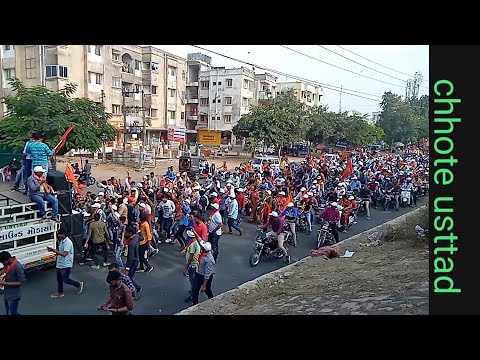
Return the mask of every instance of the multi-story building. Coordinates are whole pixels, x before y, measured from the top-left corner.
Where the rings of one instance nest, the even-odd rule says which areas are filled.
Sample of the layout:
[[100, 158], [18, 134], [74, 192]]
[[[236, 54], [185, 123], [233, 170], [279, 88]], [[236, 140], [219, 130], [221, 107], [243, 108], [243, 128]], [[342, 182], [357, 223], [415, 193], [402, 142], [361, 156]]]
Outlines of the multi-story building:
[[198, 97], [199, 103], [198, 107], [199, 119], [197, 125], [197, 130], [203, 129], [221, 132], [222, 143], [228, 143], [235, 144], [236, 140], [232, 130], [242, 116], [248, 113], [254, 99], [255, 76], [254, 71], [244, 67], [229, 69], [222, 67], [213, 67], [209, 70], [199, 72], [199, 85]]
[[295, 97], [301, 102], [309, 107], [318, 106], [321, 104], [321, 98], [323, 95], [323, 91], [321, 87], [313, 85], [308, 83], [300, 82], [278, 82], [277, 85], [277, 95], [287, 91], [287, 89], [293, 89]]
[[371, 117], [371, 122], [374, 124], [376, 124], [380, 119], [381, 112], [372, 112]]
[[[143, 47], [136, 45], [2, 45], [0, 53], [1, 68], [0, 77], [0, 98], [11, 93], [7, 82], [8, 78], [17, 77], [27, 86], [43, 85], [52, 90], [59, 90], [69, 82], [78, 85], [74, 97], [87, 97], [96, 102], [102, 102], [113, 116], [110, 120], [117, 130], [116, 146], [120, 146], [124, 140], [140, 138], [141, 134], [131, 133], [131, 129], [143, 126], [143, 119], [145, 119], [147, 142], [153, 137], [166, 139], [169, 125], [185, 126], [184, 106], [186, 79], [186, 59], [177, 56], [149, 46]], [[0, 106], [0, 118], [6, 110]]]
[[211, 57], [201, 53], [192, 53], [187, 55], [187, 72], [186, 95], [186, 137], [187, 143], [193, 143], [197, 142], [197, 124], [201, 124], [203, 126], [205, 122], [208, 122], [208, 113], [200, 113], [198, 108], [199, 106], [199, 76], [200, 72], [208, 71], [211, 67]]
[[254, 90], [255, 88], [254, 97], [254, 104], [261, 104], [262, 102], [274, 99], [276, 95], [277, 77], [267, 73], [262, 74], [255, 74], [255, 83]]

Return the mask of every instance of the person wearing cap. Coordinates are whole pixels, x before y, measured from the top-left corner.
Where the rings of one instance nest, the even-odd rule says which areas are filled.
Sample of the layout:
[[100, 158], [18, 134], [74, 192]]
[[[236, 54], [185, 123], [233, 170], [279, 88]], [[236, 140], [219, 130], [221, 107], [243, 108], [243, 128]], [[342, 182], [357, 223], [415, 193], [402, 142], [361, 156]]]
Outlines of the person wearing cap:
[[107, 274], [106, 281], [109, 285], [109, 296], [107, 300], [102, 304], [97, 307], [96, 309], [107, 310], [113, 315], [130, 315], [130, 313], [133, 309], [134, 306], [132, 293], [126, 285], [122, 282], [122, 278], [120, 272], [116, 271], [112, 271]]
[[361, 182], [358, 180], [357, 176], [353, 176], [349, 185], [350, 190], [355, 193], [356, 193], [360, 190], [361, 186]]
[[243, 188], [238, 188], [236, 191], [236, 199], [238, 203], [238, 217], [236, 221], [236, 225], [239, 227], [243, 219], [243, 212], [245, 208], [246, 202]]
[[211, 252], [212, 246], [209, 242], [200, 241], [201, 252], [198, 259], [199, 263], [195, 276], [194, 281], [194, 285], [192, 291], [192, 304], [194, 305], [198, 304], [198, 298], [200, 292], [204, 292], [209, 299], [213, 298], [213, 293], [211, 289], [213, 278], [215, 271], [215, 261]]
[[226, 192], [229, 197], [231, 197], [233, 194], [234, 198], [236, 196], [235, 193], [234, 188], [232, 184], [227, 182], [226, 187]]
[[210, 204], [215, 203], [219, 205], [220, 205], [220, 201], [218, 197], [218, 193], [216, 192], [212, 192], [210, 195]]
[[293, 237], [293, 246], [296, 247], [297, 245], [296, 223], [298, 219], [299, 213], [298, 208], [295, 207], [293, 202], [289, 202], [291, 203], [288, 203], [284, 210], [277, 216], [281, 218], [285, 217], [284, 222], [289, 225], [291, 233], [292, 233]]
[[214, 259], [216, 263], [219, 253], [219, 241], [222, 234], [223, 233], [222, 228], [223, 224], [221, 215], [219, 209], [219, 205], [216, 203], [211, 203], [210, 205], [213, 209], [209, 217], [208, 223], [208, 240], [212, 245], [212, 254]]
[[180, 242], [180, 250], [184, 249], [188, 242], [184, 237], [184, 233], [187, 228], [192, 228], [195, 224], [193, 220], [190, 215], [191, 213], [191, 209], [189, 205], [190, 201], [188, 198], [183, 200], [181, 208], [182, 208], [182, 217], [179, 223], [176, 231], [174, 237], [176, 239]]
[[42, 175], [47, 171], [41, 166], [38, 165], [33, 168], [33, 173], [27, 180], [27, 195], [31, 201], [37, 203], [40, 217], [45, 220], [46, 218], [45, 201], [51, 203], [52, 209], [52, 220], [59, 222], [60, 218], [58, 212], [58, 199], [54, 195], [54, 189], [46, 182], [46, 178]]
[[277, 212], [273, 211], [269, 214], [268, 221], [264, 224], [259, 226], [259, 229], [267, 229], [270, 225], [273, 231], [268, 232], [266, 236], [275, 236], [277, 239], [279, 247], [283, 253], [287, 262], [290, 263], [291, 258], [288, 254], [287, 250], [284, 246], [284, 219], [280, 218]]
[[227, 209], [229, 200], [229, 196], [228, 195], [223, 188], [219, 190], [220, 195], [219, 202], [220, 200], [219, 206], [219, 210], [222, 217], [223, 224], [226, 225], [228, 216]]
[[242, 230], [236, 224], [239, 214], [239, 209], [238, 202], [235, 195], [230, 193], [229, 196], [229, 200], [227, 204], [227, 223], [229, 230], [229, 234], [232, 234], [232, 228], [233, 228], [239, 232], [239, 236], [243, 235], [242, 234]]
[[183, 273], [186, 276], [188, 276], [190, 284], [189, 296], [183, 301], [187, 302], [192, 302], [192, 294], [194, 290], [196, 272], [199, 264], [198, 260], [201, 252], [200, 242], [195, 233], [191, 230], [187, 230], [186, 233], [187, 237], [187, 241], [184, 251], [186, 255], [186, 261]]
[[275, 200], [275, 203], [276, 211], [279, 213], [283, 212], [287, 204], [287, 200], [285, 196], [287, 194], [283, 191], [280, 191], [277, 196]]
[[162, 200], [158, 205], [162, 209], [161, 230], [165, 232], [167, 237], [166, 242], [168, 243], [172, 242], [171, 235], [171, 230], [176, 210], [175, 205], [171, 198], [170, 194], [166, 194]]
[[369, 220], [370, 220], [370, 203], [372, 195], [370, 189], [369, 190], [367, 183], [363, 184], [360, 190], [358, 195], [363, 201], [365, 205], [366, 213], [366, 219]]
[[351, 212], [354, 208], [356, 204], [356, 203], [353, 196], [345, 195], [344, 195], [339, 205], [343, 207], [342, 215], [340, 221], [340, 223], [343, 227], [343, 232], [346, 233], [349, 225], [350, 214]]
[[25, 154], [30, 156], [32, 161], [32, 173], [35, 173], [34, 168], [37, 167], [42, 167], [44, 170], [42, 175], [46, 180], [49, 167], [49, 157], [54, 155], [55, 151], [50, 149], [43, 141], [42, 136], [37, 132], [33, 132], [31, 141], [27, 143], [25, 150]]
[[311, 198], [308, 193], [305, 193], [299, 203], [302, 210], [305, 215], [305, 218], [307, 222], [308, 230], [307, 234], [310, 235], [312, 231], [312, 217], [313, 219], [312, 213], [313, 215], [314, 202]]
[[304, 187], [301, 187], [299, 192], [297, 194], [294, 199], [294, 203], [295, 202], [301, 201], [303, 197], [307, 192], [307, 191], [306, 187], [302, 186]]

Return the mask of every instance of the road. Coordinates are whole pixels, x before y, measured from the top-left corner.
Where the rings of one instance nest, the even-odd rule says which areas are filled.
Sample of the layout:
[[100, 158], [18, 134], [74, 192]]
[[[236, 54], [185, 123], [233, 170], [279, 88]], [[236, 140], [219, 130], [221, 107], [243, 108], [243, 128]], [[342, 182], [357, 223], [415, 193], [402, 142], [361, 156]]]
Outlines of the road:
[[[76, 295], [74, 287], [65, 286], [65, 298], [50, 299], [50, 294], [56, 291], [56, 277], [54, 269], [45, 269], [30, 273], [27, 282], [23, 288], [23, 295], [19, 310], [23, 314], [52, 315], [106, 315], [95, 308], [107, 298], [108, 285], [105, 281], [107, 270], [103, 268], [97, 270], [76, 264], [72, 272], [72, 279], [86, 282], [83, 294]], [[176, 313], [191, 305], [183, 302], [189, 288], [188, 279], [182, 275], [185, 256], [177, 252], [178, 246], [162, 243], [158, 254], [150, 260], [155, 269], [150, 274], [136, 273], [135, 278], [144, 288], [141, 298], [135, 302], [134, 314], [139, 315], [167, 315]], [[220, 253], [212, 286], [213, 294], [220, 294], [248, 281], [286, 265], [283, 259], [269, 261], [262, 258], [258, 266], [251, 268], [247, 262], [253, 247], [256, 226], [243, 221], [243, 234], [240, 238], [235, 231], [233, 235], [223, 234], [220, 243]], [[358, 217], [358, 223], [352, 226], [348, 233], [340, 233], [340, 240], [344, 239], [386, 222], [410, 210], [400, 208], [400, 211], [386, 211], [372, 209], [372, 219], [367, 221], [364, 217]], [[293, 261], [299, 260], [309, 254], [316, 237], [316, 225], [310, 237], [303, 233], [298, 236], [298, 247], [289, 249]], [[418, 206], [427, 203], [428, 198], [419, 199]], [[202, 293], [199, 301], [204, 301], [207, 297]]]

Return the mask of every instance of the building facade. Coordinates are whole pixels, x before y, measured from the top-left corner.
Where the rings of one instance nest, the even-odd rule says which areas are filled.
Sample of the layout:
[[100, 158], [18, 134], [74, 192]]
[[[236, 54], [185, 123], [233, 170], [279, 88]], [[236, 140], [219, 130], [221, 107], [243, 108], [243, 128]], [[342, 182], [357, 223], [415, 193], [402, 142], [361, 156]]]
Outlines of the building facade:
[[[1, 67], [0, 80], [0, 97], [11, 94], [7, 78], [17, 77], [27, 86], [43, 85], [52, 90], [59, 90], [69, 83], [75, 83], [77, 87], [74, 97], [86, 97], [98, 103], [102, 103], [113, 116], [109, 121], [117, 130], [117, 136], [112, 146], [120, 147], [124, 141], [142, 138], [142, 129], [144, 119], [147, 144], [151, 139], [166, 139], [168, 125], [185, 126], [186, 59], [177, 56], [149, 46], [142, 47], [137, 45], [1, 45], [0, 58]], [[1, 118], [6, 110], [3, 105], [0, 109]]]
[[196, 143], [197, 141], [198, 128], [204, 128], [206, 123], [208, 123], [208, 112], [199, 113], [199, 93], [200, 79], [199, 81], [200, 72], [208, 72], [211, 67], [211, 57], [201, 53], [192, 53], [187, 55], [187, 72], [186, 95], [186, 137], [187, 143]]
[[371, 122], [372, 124], [376, 124], [380, 119], [381, 112], [372, 112], [371, 117]]
[[277, 95], [283, 93], [289, 89], [293, 89], [295, 97], [301, 102], [309, 107], [318, 106], [321, 104], [321, 98], [323, 95], [323, 91], [321, 87], [301, 82], [278, 82], [277, 85]]
[[207, 130], [220, 132], [223, 144], [236, 144], [236, 139], [232, 132], [233, 127], [237, 124], [241, 117], [249, 112], [250, 106], [254, 104], [255, 72], [245, 67], [229, 69], [223, 67], [213, 67], [206, 71], [200, 71], [199, 75], [198, 108], [199, 119], [197, 123], [197, 130]]
[[262, 74], [255, 74], [254, 99], [254, 104], [262, 104], [263, 102], [271, 100], [275, 98], [277, 89], [277, 77], [267, 73]]

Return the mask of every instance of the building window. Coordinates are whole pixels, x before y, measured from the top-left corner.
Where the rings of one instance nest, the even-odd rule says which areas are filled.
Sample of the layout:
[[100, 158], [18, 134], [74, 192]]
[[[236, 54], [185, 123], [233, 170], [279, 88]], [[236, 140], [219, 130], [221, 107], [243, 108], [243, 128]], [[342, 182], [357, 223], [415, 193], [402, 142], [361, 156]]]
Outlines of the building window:
[[182, 70], [182, 80], [185, 80], [186, 78], [186, 74], [185, 70]]
[[213, 116], [212, 119], [212, 121], [215, 121], [215, 116]]
[[141, 91], [141, 85], [137, 84], [134, 85], [134, 90], [136, 93], [140, 93]]
[[216, 86], [216, 82], [212, 82], [212, 85], [215, 86]]
[[221, 98], [218, 98], [217, 101], [217, 103], [221, 103]]
[[157, 71], [158, 69], [158, 63], [154, 62], [152, 62], [151, 65], [151, 70], [153, 71]]
[[243, 87], [244, 89], [248, 89], [249, 87], [249, 81], [245, 79], [243, 81]]
[[101, 45], [95, 45], [95, 55], [100, 56], [101, 56]]
[[183, 112], [181, 112], [181, 120], [184, 120], [185, 116], [185, 113]]
[[232, 87], [233, 85], [233, 79], [226, 79], [226, 86], [228, 87]]
[[13, 68], [8, 68], [10, 69], [5, 69], [4, 72], [4, 78], [7, 80], [15, 77], [15, 69]]
[[248, 98], [244, 98], [246, 97], [242, 98], [242, 106], [244, 107], [248, 107]]
[[227, 123], [231, 123], [232, 121], [232, 115], [225, 115], [224, 118], [224, 122]]
[[140, 64], [141, 62], [137, 60], [135, 60], [135, 70], [140, 70]]
[[232, 105], [232, 97], [225, 97], [225, 105]]
[[116, 104], [112, 104], [112, 114], [117, 115], [121, 114], [121, 106]]
[[222, 82], [218, 82], [218, 86], [221, 86], [222, 84]]
[[112, 87], [115, 88], [120, 88], [121, 90], [121, 86], [122, 80], [121, 82], [121, 77], [119, 77], [113, 76], [112, 79]]
[[151, 94], [151, 89], [150, 85], [143, 85], [142, 87], [145, 94]]
[[151, 117], [153, 118], [157, 118], [158, 114], [158, 109], [151, 108], [150, 111]]
[[151, 92], [154, 96], [155, 95], [157, 94], [158, 86], [153, 86], [153, 84], [151, 88]]
[[119, 53], [114, 50], [112, 50], [112, 60], [115, 61], [121, 61], [120, 57], [120, 53]]
[[200, 98], [200, 105], [204, 106], [208, 106], [209, 100], [209, 98]]
[[254, 86], [254, 82], [253, 81], [249, 81], [248, 83], [249, 87], [248, 89], [251, 91], [253, 91]]
[[54, 65], [47, 65], [46, 68], [46, 77], [48, 78], [55, 77], [68, 78], [68, 68], [64, 66]]
[[217, 121], [220, 121], [221, 117], [219, 116], [217, 116]]
[[176, 75], [176, 68], [172, 67], [168, 67], [168, 75], [172, 77], [175, 77]]
[[175, 97], [175, 89], [173, 89], [169, 88], [168, 91], [168, 96], [171, 97]]
[[212, 100], [212, 103], [215, 103], [216, 101], [216, 99], [214, 97]]
[[209, 82], [207, 81], [201, 81], [201, 88], [204, 89], [208, 89], [209, 87]]
[[7, 51], [12, 50], [13, 49], [13, 45], [4, 45], [4, 50]]
[[199, 121], [202, 122], [207, 122], [208, 120], [208, 119], [207, 115], [200, 115], [200, 117]]
[[102, 85], [102, 76], [103, 78], [102, 74], [95, 74], [95, 83], [98, 85]]

